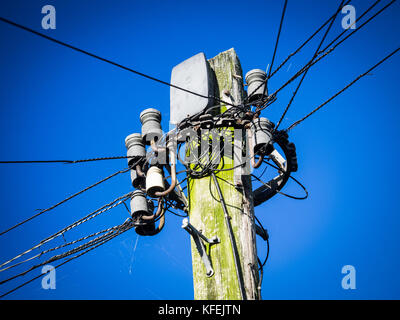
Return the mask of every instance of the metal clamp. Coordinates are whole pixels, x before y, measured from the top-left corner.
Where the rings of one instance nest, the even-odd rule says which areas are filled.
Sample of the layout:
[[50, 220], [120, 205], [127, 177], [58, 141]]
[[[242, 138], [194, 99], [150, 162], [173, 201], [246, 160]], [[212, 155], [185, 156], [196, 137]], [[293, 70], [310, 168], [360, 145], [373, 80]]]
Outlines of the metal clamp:
[[207, 276], [210, 277], [214, 274], [214, 271], [212, 267], [211, 261], [208, 255], [207, 254], [206, 249], [203, 242], [204, 241], [210, 244], [211, 245], [220, 243], [219, 237], [215, 236], [214, 236], [210, 239], [204, 236], [201, 231], [197, 230], [194, 226], [190, 224], [188, 219], [186, 217], [182, 222], [182, 228], [186, 230], [193, 238], [194, 241], [196, 245], [196, 247], [201, 257], [205, 267]]

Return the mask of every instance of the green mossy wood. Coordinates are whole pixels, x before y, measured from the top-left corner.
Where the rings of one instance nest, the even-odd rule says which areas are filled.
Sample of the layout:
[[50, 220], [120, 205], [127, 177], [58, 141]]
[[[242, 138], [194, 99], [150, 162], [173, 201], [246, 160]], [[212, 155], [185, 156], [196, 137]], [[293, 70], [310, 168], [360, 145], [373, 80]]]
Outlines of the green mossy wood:
[[[189, 179], [189, 212], [191, 224], [210, 238], [216, 234], [222, 242], [210, 247], [206, 244], [215, 274], [207, 278], [204, 265], [194, 243], [191, 239], [194, 289], [194, 297], [198, 300], [240, 300], [241, 298], [232, 249], [222, 207], [218, 197], [217, 190], [211, 176], [198, 179]], [[231, 170], [221, 171], [216, 174], [225, 200], [227, 204], [235, 240], [240, 260], [241, 272], [245, 289], [245, 298], [251, 300], [259, 298], [257, 289], [258, 275], [253, 202], [251, 191], [251, 183], [250, 176], [242, 174], [242, 168]], [[239, 60], [234, 49], [230, 49], [209, 60], [210, 67], [215, 75], [218, 85], [215, 94], [225, 101], [230, 98], [225, 95], [228, 89], [232, 102], [236, 104], [241, 102], [245, 95], [242, 71]], [[224, 156], [224, 161], [219, 164], [225, 169], [233, 168], [233, 158]], [[228, 130], [233, 135], [233, 128]], [[226, 110], [224, 105], [221, 111]]]

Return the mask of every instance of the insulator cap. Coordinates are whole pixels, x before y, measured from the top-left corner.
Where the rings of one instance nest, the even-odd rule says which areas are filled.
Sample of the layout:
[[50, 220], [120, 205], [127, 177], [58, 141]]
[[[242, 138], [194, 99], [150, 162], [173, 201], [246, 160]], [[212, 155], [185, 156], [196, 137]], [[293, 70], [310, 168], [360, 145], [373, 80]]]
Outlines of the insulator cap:
[[142, 190], [135, 190], [132, 195], [131, 198], [130, 205], [131, 211], [131, 215], [133, 218], [136, 217], [149, 214], [148, 208], [148, 204], [147, 200], [146, 195]]
[[146, 192], [149, 196], [154, 197], [156, 192], [161, 192], [165, 190], [165, 186], [163, 176], [163, 170], [156, 166], [151, 166], [147, 172], [146, 177]]
[[133, 133], [135, 134], [128, 135], [125, 140], [125, 144], [127, 149], [128, 163], [129, 166], [133, 165], [136, 162], [140, 159], [144, 159], [146, 156], [146, 151], [144, 142], [141, 134], [137, 133]]
[[254, 119], [251, 123], [251, 128], [253, 137], [253, 141], [254, 153], [255, 155], [261, 149], [265, 147], [266, 149], [266, 154], [270, 154], [273, 150], [272, 141], [272, 131], [274, 127], [274, 124], [266, 118], [261, 117]]
[[161, 120], [161, 112], [154, 108], [150, 108], [145, 110], [140, 113], [140, 120], [142, 124], [142, 135], [145, 143], [148, 145], [150, 144], [151, 140], [156, 140], [162, 137]]
[[257, 100], [260, 100], [268, 96], [268, 91], [266, 87], [266, 82], [267, 76], [266, 72], [260, 69], [253, 69], [246, 73], [245, 78], [248, 88], [247, 86], [247, 91], [249, 98], [250, 96], [249, 102], [253, 102]]

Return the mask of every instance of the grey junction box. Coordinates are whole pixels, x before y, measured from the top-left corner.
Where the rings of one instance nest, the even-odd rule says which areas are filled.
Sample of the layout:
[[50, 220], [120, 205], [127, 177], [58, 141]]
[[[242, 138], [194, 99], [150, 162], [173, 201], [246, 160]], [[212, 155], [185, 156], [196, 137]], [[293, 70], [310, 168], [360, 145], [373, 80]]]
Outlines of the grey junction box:
[[[172, 84], [205, 96], [213, 95], [214, 91], [214, 84], [209, 65], [204, 54], [202, 52], [184, 61], [173, 68], [171, 75], [171, 82]], [[170, 92], [170, 123], [176, 125], [188, 116], [191, 116], [213, 105], [213, 99], [200, 97], [184, 91], [171, 87]]]

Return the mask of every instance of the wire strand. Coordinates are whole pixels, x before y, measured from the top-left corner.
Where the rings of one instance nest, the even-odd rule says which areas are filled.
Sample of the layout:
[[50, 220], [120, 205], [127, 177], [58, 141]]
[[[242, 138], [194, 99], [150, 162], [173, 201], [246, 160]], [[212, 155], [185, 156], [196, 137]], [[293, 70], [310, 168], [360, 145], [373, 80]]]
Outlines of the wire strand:
[[267, 78], [267, 79], [270, 77], [274, 62], [278, 46], [281, 32], [282, 27], [286, 11], [287, 4], [287, 0], [285, 0], [282, 12], [279, 28], [277, 36], [272, 59], [269, 69], [269, 72]]
[[[366, 21], [349, 34], [320, 56], [312, 62], [305, 65], [296, 73], [272, 94], [270, 95], [275, 98], [277, 94], [306, 71], [324, 58], [331, 53], [341, 44], [350, 37], [352, 36], [380, 14], [397, 0], [393, 0], [382, 8]], [[268, 99], [263, 107], [259, 108], [260, 111], [264, 109], [269, 106]]]
[[[307, 69], [303, 74], [289, 102], [279, 120], [274, 130], [277, 131], [286, 114], [293, 102], [307, 74], [310, 69]], [[334, 17], [331, 21], [325, 33], [320, 42], [311, 59], [309, 63], [311, 63], [317, 56], [320, 49], [328, 34], [332, 27], [334, 22], [336, 19], [337, 15], [342, 7], [343, 7], [344, 0], [342, 0], [338, 8]]]
[[351, 82], [341, 90], [335, 94], [330, 98], [312, 111], [302, 118], [296, 121], [287, 128], [286, 131], [288, 131], [292, 129], [309, 117], [319, 110], [331, 101], [350, 87], [359, 80], [376, 68], [384, 62], [395, 54], [400, 50], [400, 47], [399, 47], [377, 63], [375, 65], [359, 76]]
[[[270, 77], [274, 76], [291, 58], [299, 52], [300, 52], [302, 48], [318, 34], [337, 14], [336, 13], [333, 15], [320, 26], [312, 35], [308, 38], [293, 52], [271, 73]], [[351, 1], [352, 0], [348, 0], [344, 5], [344, 6], [350, 3]]]
[[252, 96], [257, 92], [260, 87], [264, 85], [264, 90], [263, 94], [264, 96], [267, 86], [267, 82], [270, 77], [276, 54], [279, 42], [281, 32], [284, 19], [286, 11], [287, 4], [287, 0], [285, 0], [283, 7], [282, 13], [279, 26], [278, 33], [277, 35], [275, 44], [272, 58], [271, 63], [269, 67], [268, 74], [264, 82], [263, 82], [247, 97], [246, 97], [245, 101], [249, 101]]
[[29, 32], [46, 39], [63, 46], [67, 47], [71, 49], [89, 56], [99, 60], [110, 64], [140, 76], [148, 79], [179, 90], [204, 98], [211, 98], [222, 103], [233, 106], [235, 105], [224, 101], [214, 96], [209, 96], [203, 95], [181, 87], [175, 85], [135, 70], [131, 68], [127, 67], [115, 62], [97, 55], [81, 49], [51, 37], [36, 31], [28, 27], [19, 24], [0, 16], [0, 20], [8, 24]]
[[43, 214], [52, 210], [68, 201], [85, 192], [106, 181], [114, 177], [119, 174], [124, 173], [130, 170], [130, 168], [127, 169], [121, 170], [120, 170], [97, 182], [89, 186], [70, 196], [57, 203], [50, 207], [39, 212], [28, 218], [1, 232], [0, 231], [0, 236], [1, 236], [18, 227], [34, 219]]
[[[117, 236], [129, 230], [134, 226], [132, 225], [131, 225], [127, 227], [119, 231], [119, 232], [97, 244], [74, 256], [66, 260], [54, 267], [54, 269], [56, 269], [69, 262], [93, 250], [111, 240]], [[1, 295], [0, 294], [0, 298], [2, 298], [26, 285], [43, 276], [42, 274], [39, 275], [27, 281], [16, 287]]]
[[76, 221], [46, 238], [42, 240], [37, 244], [23, 252], [19, 254], [13, 258], [1, 264], [0, 263], [0, 267], [2, 267], [21, 257], [34, 250], [40, 247], [46, 243], [52, 240], [70, 230], [96, 217], [101, 214], [110, 210], [118, 206], [122, 203], [133, 194], [130, 192], [115, 199], [109, 203], [103, 206], [88, 214], [82, 218]]

